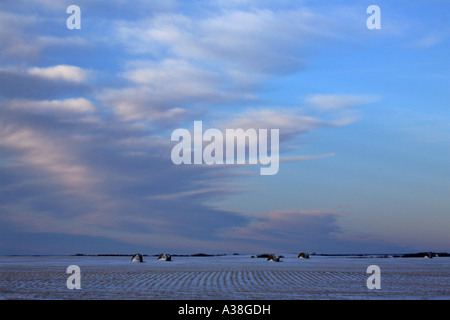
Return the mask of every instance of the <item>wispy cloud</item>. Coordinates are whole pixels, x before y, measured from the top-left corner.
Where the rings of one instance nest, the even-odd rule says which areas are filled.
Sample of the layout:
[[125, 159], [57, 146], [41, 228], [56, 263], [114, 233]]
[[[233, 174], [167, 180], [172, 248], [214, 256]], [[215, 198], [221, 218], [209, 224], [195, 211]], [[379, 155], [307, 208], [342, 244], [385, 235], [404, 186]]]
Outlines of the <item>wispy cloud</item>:
[[338, 94], [340, 95], [332, 94], [317, 94], [313, 95], [306, 96], [305, 102], [310, 105], [314, 108], [320, 111], [332, 111], [339, 110], [356, 107], [360, 107], [360, 106], [378, 101], [380, 98], [376, 96], [372, 95], [352, 95]]
[[[174, 166], [170, 159], [170, 131], [181, 126], [190, 126], [195, 119], [217, 128], [280, 129], [280, 162], [311, 161], [326, 158], [335, 162], [340, 151], [333, 144], [293, 155], [292, 150], [308, 139], [308, 134], [345, 126], [357, 121], [356, 113], [380, 99], [379, 95], [342, 93], [339, 86], [327, 88], [318, 94], [297, 75], [316, 67], [314, 58], [330, 52], [363, 32], [349, 23], [306, 4], [268, 1], [220, 1], [188, 3], [162, 0], [154, 1], [112, 2], [106, 7], [98, 1], [78, 0], [82, 13], [82, 30], [72, 32], [65, 28], [65, 3], [58, 1], [7, 1], [0, 4], [0, 171], [1, 231], [11, 227], [18, 232], [45, 232], [108, 238], [132, 246], [184, 248], [233, 248], [246, 245], [248, 249], [269, 244], [278, 249], [317, 243], [317, 247], [335, 243], [340, 230], [337, 222], [345, 213], [341, 209], [317, 210], [273, 210], [255, 217], [247, 212], [233, 212], [206, 204], [228, 196], [245, 192], [239, 187], [245, 183], [246, 168], [235, 166]], [[305, 100], [282, 103], [285, 92], [271, 95], [271, 85], [281, 79], [293, 79], [285, 95], [304, 96]], [[360, 19], [358, 12], [344, 7], [341, 11], [354, 22]], [[430, 38], [422, 44], [433, 46], [440, 39]]]
[[[298, 70], [301, 63], [301, 49], [321, 37], [328, 37], [334, 34], [327, 28], [328, 20], [320, 15], [307, 10], [285, 11], [255, 10], [246, 11], [238, 10], [226, 10], [206, 18], [192, 17], [181, 14], [170, 14], [160, 15], [151, 20], [147, 20], [130, 23], [121, 22], [117, 26], [117, 33], [131, 52], [140, 53], [149, 53], [159, 56], [169, 56], [192, 60], [207, 62], [220, 62], [223, 67], [240, 70], [273, 72]], [[271, 50], [275, 45], [279, 50]], [[311, 25], [317, 26], [312, 29]]]
[[55, 100], [19, 100], [21, 99], [12, 100], [7, 103], [8, 107], [15, 109], [19, 109], [26, 110], [30, 112], [49, 111], [63, 112], [78, 113], [91, 113], [95, 111], [95, 107], [92, 102], [84, 98], [71, 98], [73, 99]]
[[29, 70], [25, 70], [21, 68], [14, 67], [0, 68], [0, 97], [8, 99], [38, 99], [53, 100], [59, 97], [67, 97], [67, 95], [76, 96], [86, 95], [91, 90], [89, 84], [84, 81], [89, 72], [74, 66], [59, 66], [47, 68], [40, 68], [34, 67]]
[[338, 217], [344, 215], [344, 211], [332, 209], [330, 210], [278, 210], [269, 212], [265, 215], [261, 215], [253, 218], [253, 222], [246, 226], [243, 226], [232, 231], [229, 231], [222, 234], [223, 238], [236, 238], [243, 239], [257, 243], [265, 243], [266, 249], [277, 250], [300, 250], [297, 248], [307, 248], [310, 250], [314, 248], [313, 242], [333, 241], [335, 233], [339, 233], [340, 229], [336, 223]]
[[37, 170], [42, 170], [50, 173], [49, 179], [61, 184], [72, 188], [72, 191], [81, 190], [89, 188], [96, 179], [94, 174], [86, 167], [80, 164], [80, 162], [73, 154], [71, 155], [70, 149], [65, 146], [56, 137], [46, 136], [41, 132], [35, 130], [29, 127], [18, 127], [15, 125], [8, 124], [2, 121], [0, 127], [0, 146], [18, 150], [21, 154], [17, 160], [15, 165], [28, 165], [32, 166]]
[[[164, 140], [165, 131], [197, 116], [217, 125], [232, 128], [279, 128], [285, 140], [289, 140], [307, 132], [342, 125], [306, 114], [301, 110], [259, 107], [231, 112], [221, 120], [215, 113], [227, 114], [225, 106], [258, 101], [262, 83], [268, 79], [301, 71], [304, 56], [302, 51], [318, 41], [334, 36], [324, 15], [301, 9], [292, 11], [220, 9], [216, 13], [203, 18], [166, 11], [156, 12], [151, 20], [145, 18], [136, 20], [114, 19], [108, 25], [113, 29], [107, 42], [127, 50], [121, 51], [120, 62], [111, 73], [117, 75], [117, 83], [104, 85], [92, 92], [92, 75], [100, 72], [72, 64], [40, 66], [32, 61], [25, 67], [3, 67], [0, 71], [0, 80], [4, 121], [0, 123], [1, 147], [14, 164], [0, 174], [11, 179], [5, 190], [14, 186], [14, 179], [22, 169], [21, 181], [33, 181], [29, 187], [17, 186], [21, 191], [5, 203], [4, 221], [29, 230], [91, 236], [103, 236], [124, 242], [179, 247], [209, 243], [217, 248], [236, 243], [231, 237], [225, 244], [220, 234], [225, 230], [246, 228], [250, 218], [237, 213], [211, 208], [203, 203], [240, 191], [226, 183], [235, 176], [233, 166], [209, 168], [180, 168], [171, 164], [169, 136]], [[31, 41], [35, 55], [56, 45], [65, 44], [90, 46], [93, 38], [105, 43], [104, 37], [94, 33], [82, 41], [76, 37], [70, 39], [36, 31], [38, 40]], [[286, 157], [283, 161], [313, 160], [334, 155], [330, 153], [316, 156], [307, 155]], [[44, 186], [52, 189], [59, 187], [58, 195], [35, 191]], [[71, 207], [60, 215], [63, 205], [75, 201], [84, 204]], [[32, 180], [33, 172], [40, 172], [46, 177], [45, 181]], [[24, 32], [26, 27], [17, 22], [16, 34]], [[280, 213], [269, 216], [276, 221], [286, 213]], [[45, 217], [45, 223], [38, 222], [40, 216]], [[35, 195], [41, 200], [28, 200]], [[38, 23], [30, 18], [30, 25]], [[67, 194], [75, 195], [72, 201]]]
[[45, 68], [33, 67], [28, 69], [27, 72], [32, 75], [53, 80], [61, 80], [71, 82], [80, 83], [86, 80], [89, 74], [89, 71], [83, 69], [76, 66], [64, 65], [59, 65]]
[[156, 195], [152, 195], [148, 197], [149, 199], [160, 200], [173, 200], [175, 199], [191, 197], [200, 195], [204, 196], [208, 194], [212, 194], [214, 195], [219, 193], [220, 194], [235, 192], [235, 190], [232, 190], [228, 188], [213, 188], [209, 187], [211, 188], [206, 188], [200, 189], [181, 192], [168, 194]]
[[308, 155], [288, 156], [284, 156], [280, 158], [280, 162], [289, 162], [302, 161], [306, 161], [320, 159], [337, 156], [336, 155], [335, 153], [326, 153], [328, 154], [316, 155]]

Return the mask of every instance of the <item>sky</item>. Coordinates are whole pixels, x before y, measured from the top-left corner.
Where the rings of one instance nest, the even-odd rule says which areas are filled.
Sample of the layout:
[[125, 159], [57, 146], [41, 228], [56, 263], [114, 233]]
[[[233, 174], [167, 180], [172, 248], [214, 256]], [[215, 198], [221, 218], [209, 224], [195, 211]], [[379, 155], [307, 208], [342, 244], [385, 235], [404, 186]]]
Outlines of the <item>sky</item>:
[[[442, 0], [306, 1], [239, 0], [177, 1], [5, 0], [0, 5], [0, 254], [199, 253], [389, 253], [450, 250], [450, 61], [450, 2]], [[172, 132], [180, 127], [192, 131], [195, 121], [202, 121], [204, 129], [279, 129], [279, 171], [273, 175], [260, 175], [260, 165], [176, 165], [171, 161]], [[73, 12], [66, 9], [72, 4], [80, 7], [80, 29], [67, 27]], [[380, 29], [369, 29], [366, 22], [374, 17], [368, 6], [378, 5]]]

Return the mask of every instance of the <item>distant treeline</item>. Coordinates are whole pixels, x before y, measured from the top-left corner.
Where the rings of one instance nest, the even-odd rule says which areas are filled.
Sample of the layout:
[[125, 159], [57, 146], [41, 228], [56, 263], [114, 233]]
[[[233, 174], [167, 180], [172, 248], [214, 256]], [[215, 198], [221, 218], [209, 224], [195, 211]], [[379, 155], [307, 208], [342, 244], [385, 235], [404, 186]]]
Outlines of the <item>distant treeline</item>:
[[[363, 258], [376, 257], [387, 258], [392, 257], [397, 258], [426, 257], [430, 258], [437, 257], [450, 257], [450, 254], [446, 252], [419, 252], [417, 253], [395, 254], [325, 254], [311, 253], [310, 256], [319, 256], [354, 257], [359, 257]], [[171, 254], [171, 256], [176, 257], [212, 257], [219, 256], [236, 255], [240, 255], [239, 253], [227, 254], [214, 254], [198, 253], [193, 254]], [[85, 254], [77, 253], [72, 256], [131, 256], [134, 254]], [[262, 254], [255, 256], [258, 258], [267, 258], [270, 254]], [[150, 255], [146, 254], [142, 254], [142, 256], [151, 256], [158, 257], [160, 254], [154, 254]]]
[[421, 252], [417, 253], [413, 253], [400, 255], [395, 255], [392, 257], [426, 257], [430, 258], [437, 257], [449, 257], [450, 255], [449, 253], [445, 252], [436, 253], [434, 252]]
[[419, 252], [417, 253], [395, 254], [318, 254], [314, 253], [310, 255], [315, 256], [340, 256], [359, 257], [364, 258], [373, 257], [390, 258], [388, 257], [400, 258], [404, 258], [419, 257], [423, 258], [426, 257], [430, 258], [437, 257], [449, 257], [450, 255], [449, 253], [445, 252]]
[[[211, 254], [201, 253], [198, 253], [194, 254], [171, 254], [171, 256], [176, 257], [204, 257], [221, 256], [225, 256], [228, 254]], [[78, 253], [73, 255], [74, 256], [133, 256], [133, 254], [86, 254]], [[157, 257], [160, 255], [158, 254], [154, 254], [150, 255], [146, 254], [142, 254], [142, 256], [152, 256]], [[238, 255], [240, 254], [234, 253], [232, 254], [234, 255]]]

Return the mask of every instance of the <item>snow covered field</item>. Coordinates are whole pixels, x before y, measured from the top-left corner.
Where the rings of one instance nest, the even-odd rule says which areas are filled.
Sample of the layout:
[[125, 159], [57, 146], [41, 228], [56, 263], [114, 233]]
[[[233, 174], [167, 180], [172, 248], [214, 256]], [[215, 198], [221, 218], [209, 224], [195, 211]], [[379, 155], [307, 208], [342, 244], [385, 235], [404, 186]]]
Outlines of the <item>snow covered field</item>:
[[[389, 258], [333, 257], [313, 256], [309, 259], [297, 259], [296, 255], [285, 254], [281, 262], [270, 262], [262, 258], [251, 259], [249, 255], [236, 255], [201, 257], [173, 257], [173, 261], [159, 261], [153, 256], [144, 256], [144, 263], [130, 262], [131, 257], [121, 256], [0, 256], [0, 299], [162, 299], [166, 300], [179, 299], [196, 300], [229, 299], [249, 300], [262, 299], [270, 300], [277, 299], [285, 300], [302, 299], [450, 299], [450, 258], [440, 257], [431, 259], [417, 258]], [[78, 265], [81, 271], [81, 289], [67, 289], [66, 282], [69, 276], [66, 270], [69, 265]], [[369, 265], [378, 265], [381, 271], [381, 289], [367, 289], [366, 282], [369, 276], [366, 272]]]

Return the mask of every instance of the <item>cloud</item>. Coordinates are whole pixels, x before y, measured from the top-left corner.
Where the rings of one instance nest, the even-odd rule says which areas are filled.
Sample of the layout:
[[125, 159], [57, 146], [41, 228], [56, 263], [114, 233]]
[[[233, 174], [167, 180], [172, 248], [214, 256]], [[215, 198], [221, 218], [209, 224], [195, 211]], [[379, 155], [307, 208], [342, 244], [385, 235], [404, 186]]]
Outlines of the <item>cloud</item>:
[[74, 99], [54, 100], [44, 100], [40, 101], [30, 100], [12, 100], [7, 103], [10, 108], [26, 110], [32, 112], [41, 111], [55, 111], [75, 113], [91, 113], [95, 111], [95, 107], [92, 102], [84, 98], [72, 98]]
[[[154, 88], [143, 86], [138, 87], [133, 87], [115, 90], [106, 90], [97, 98], [106, 105], [112, 108], [115, 114], [120, 120], [125, 121], [145, 120], [161, 125], [165, 123], [175, 123], [180, 121], [186, 117], [189, 113], [187, 109], [180, 107], [183, 103], [182, 97], [178, 96], [174, 96], [165, 90], [171, 90], [168, 88], [163, 88], [161, 92]], [[170, 96], [173, 98], [165, 99], [166, 96]]]
[[195, 196], [201, 195], [203, 196], [207, 194], [213, 194], [222, 193], [220, 194], [233, 192], [233, 191], [227, 188], [216, 188], [208, 187], [210, 188], [206, 188], [181, 192], [169, 194], [156, 195], [152, 195], [148, 197], [149, 199], [164, 200], [170, 200], [182, 198], [191, 198]]
[[[261, 97], [265, 82], [301, 71], [307, 62], [310, 50], [323, 42], [337, 37], [332, 20], [325, 15], [302, 8], [272, 10], [243, 7], [244, 3], [225, 6], [203, 5], [206, 15], [183, 9], [185, 4], [163, 1], [141, 2], [132, 6], [118, 1], [107, 8], [98, 1], [80, 1], [84, 26], [90, 26], [89, 36], [81, 32], [74, 37], [68, 37], [65, 29], [63, 4], [47, 0], [40, 8], [38, 1], [19, 9], [9, 1], [1, 7], [21, 13], [2, 12], [0, 18], [1, 61], [0, 76], [0, 129], [1, 231], [11, 228], [20, 231], [33, 243], [33, 232], [102, 238], [147, 249], [168, 248], [187, 251], [240, 248], [247, 239], [252, 250], [264, 245], [263, 240], [277, 248], [289, 248], [317, 241], [323, 248], [340, 229], [335, 225], [341, 213], [333, 209], [322, 211], [273, 211], [262, 217], [222, 210], [206, 204], [241, 190], [232, 183], [237, 175], [231, 166], [175, 166], [170, 159], [170, 129], [200, 117], [220, 128], [278, 128], [283, 141], [294, 141], [312, 131], [338, 127], [352, 122], [348, 118], [338, 115], [326, 120], [304, 108], [268, 107]], [[366, 101], [361, 96], [315, 95], [310, 102], [325, 111], [347, 108]], [[334, 156], [334, 153], [282, 157], [280, 161], [302, 161]], [[87, 56], [75, 54], [66, 47], [80, 45], [98, 50]], [[95, 89], [91, 82], [93, 73], [99, 75]], [[82, 67], [85, 63], [93, 66], [91, 71]], [[40, 12], [45, 12], [45, 29]], [[63, 30], [54, 29], [61, 21]], [[49, 66], [47, 61], [59, 61]]]
[[[0, 68], [0, 97], [10, 99], [14, 98], [25, 99], [49, 99], [53, 100], [57, 97], [77, 94], [77, 96], [85, 95], [91, 90], [90, 85], [81, 80], [86, 80], [87, 71], [81, 69], [75, 66], [67, 68], [68, 67], [33, 68], [31, 73], [26, 70], [15, 68]], [[76, 77], [70, 79], [70, 74]]]
[[88, 71], [81, 68], [75, 66], [65, 65], [58, 65], [54, 66], [45, 68], [34, 67], [27, 70], [28, 74], [52, 80], [63, 80], [63, 81], [79, 83], [86, 81], [89, 73]]
[[329, 154], [315, 155], [309, 155], [289, 156], [284, 156], [280, 158], [280, 162], [287, 162], [304, 161], [320, 159], [324, 158], [333, 157], [337, 154], [334, 153], [327, 153]]
[[240, 128], [244, 129], [253, 128], [257, 129], [264, 128], [269, 128], [280, 129], [282, 133], [290, 134], [307, 132], [319, 128], [329, 126], [324, 122], [315, 118], [301, 114], [301, 111], [276, 108], [272, 109], [268, 108], [245, 111], [235, 116], [235, 118], [230, 121], [225, 125], [230, 128]]
[[123, 77], [132, 83], [125, 87], [116, 89], [107, 89], [99, 94], [98, 98], [113, 109], [116, 115], [125, 121], [142, 120], [163, 123], [175, 123], [180, 122], [195, 113], [196, 107], [203, 112], [217, 105], [233, 101], [243, 101], [251, 99], [252, 95], [241, 90], [228, 85], [228, 78], [200, 67], [194, 63], [184, 60], [167, 59], [157, 62], [129, 62], [130, 69], [123, 73]]
[[126, 243], [131, 247], [138, 245], [156, 249], [163, 247], [186, 251], [193, 246], [204, 249], [202, 244], [209, 243], [211, 250], [225, 246], [217, 235], [217, 230], [225, 229], [247, 222], [246, 218], [234, 213], [207, 207], [203, 202], [232, 191], [219, 185], [231, 177], [223, 167], [213, 171], [195, 167], [181, 169], [171, 163], [169, 138], [160, 142], [157, 135], [148, 136], [148, 130], [112, 120], [98, 123], [82, 122], [67, 123], [67, 118], [42, 116], [38, 113], [24, 113], [15, 108], [1, 108], [2, 120], [0, 124], [0, 146], [1, 156], [0, 177], [2, 184], [0, 195], [2, 228], [7, 225], [26, 233], [30, 240], [33, 233], [50, 233], [70, 235], [76, 237], [81, 235], [103, 237]]
[[280, 143], [293, 141], [301, 136], [313, 131], [338, 127], [347, 125], [353, 122], [353, 118], [344, 117], [340, 117], [329, 119], [323, 119], [310, 115], [306, 114], [304, 109], [300, 108], [261, 107], [263, 108], [251, 108], [238, 113], [233, 114], [229, 119], [218, 121], [216, 125], [220, 128], [239, 128], [246, 130], [251, 128], [256, 129], [279, 129], [280, 137]]
[[[206, 18], [192, 17], [181, 14], [161, 14], [150, 20], [140, 21], [133, 23], [120, 22], [116, 27], [119, 38], [130, 51], [136, 53], [150, 53], [157, 57], [162, 55], [182, 59], [200, 61], [204, 63], [220, 63], [222, 69], [244, 70], [253, 72], [284, 73], [291, 73], [299, 70], [302, 64], [303, 50], [309, 45], [322, 39], [334, 36], [329, 27], [329, 20], [319, 14], [313, 13], [307, 10], [282, 11], [258, 10], [224, 10]], [[274, 46], [279, 49], [273, 51]]]
[[95, 180], [95, 175], [86, 167], [81, 164], [66, 146], [53, 136], [48, 136], [40, 132], [29, 127], [20, 127], [15, 124], [10, 124], [0, 121], [0, 146], [16, 150], [19, 152], [19, 156], [15, 163], [15, 166], [31, 165], [34, 169], [46, 171], [50, 174], [48, 182], [52, 181], [70, 187], [72, 191], [82, 190], [92, 184]]
[[309, 95], [305, 100], [306, 103], [312, 105], [316, 109], [320, 111], [332, 111], [339, 110], [356, 107], [375, 102], [379, 100], [379, 98], [375, 96], [363, 95], [348, 95], [338, 94], [340, 95], [332, 94], [316, 94], [314, 95]]
[[[159, 12], [150, 19], [112, 21], [111, 42], [128, 50], [128, 60], [124, 63], [125, 69], [119, 75], [128, 81], [121, 86], [105, 90], [99, 94], [98, 99], [111, 108], [122, 121], [142, 120], [167, 126], [176, 125], [199, 114], [206, 118], [223, 106], [232, 104], [238, 105], [256, 101], [265, 80], [296, 73], [301, 70], [309, 50], [317, 44], [336, 36], [331, 27], [336, 24], [330, 18], [304, 8], [298, 8], [291, 10], [276, 10], [249, 8], [233, 9], [224, 9], [220, 3], [207, 15], [201, 16], [183, 14], [182, 11], [172, 12]], [[313, 126], [317, 120], [303, 115], [300, 123], [306, 126]], [[281, 115], [276, 115], [278, 120], [283, 121]]]
[[[346, 213], [335, 209], [330, 210], [280, 210], [272, 211], [264, 215], [253, 218], [253, 222], [248, 225], [223, 233], [222, 236], [227, 239], [240, 239], [251, 242], [256, 248], [260, 243], [266, 246], [260, 250], [273, 250], [285, 252], [301, 250], [315, 250], [327, 243], [332, 243], [337, 240], [334, 235], [339, 233], [340, 229], [337, 224], [338, 218]], [[334, 248], [334, 245], [329, 246]]]
[[[41, 62], [54, 53], [53, 49], [62, 50], [78, 48], [89, 44], [85, 38], [64, 33], [66, 16], [64, 4], [60, 2], [52, 2], [51, 10], [47, 10], [48, 7], [43, 3], [38, 1], [22, 1], [21, 7], [17, 3], [11, 4], [11, 2], [3, 1], [0, 5], [0, 42], [3, 44], [0, 48], [0, 63], [4, 65], [20, 64], [24, 66]], [[64, 53], [70, 55], [70, 51]]]
[[422, 37], [418, 40], [416, 40], [415, 45], [416, 46], [420, 48], [429, 48], [440, 44], [447, 40], [448, 36], [449, 33], [445, 34], [444, 32], [440, 32], [438, 33], [434, 32], [426, 35]]
[[221, 235], [226, 241], [239, 240], [245, 244], [245, 248], [256, 253], [295, 253], [304, 252], [335, 253], [365, 253], [394, 252], [386, 250], [394, 250], [405, 251], [405, 249], [392, 244], [387, 240], [364, 234], [354, 236], [346, 235], [339, 223], [339, 219], [349, 214], [347, 206], [337, 206], [333, 208], [322, 210], [275, 210], [262, 215], [249, 217], [250, 221], [247, 225], [224, 231]]
[[0, 11], [0, 41], [2, 45], [0, 48], [0, 63], [2, 59], [9, 60], [15, 60], [19, 58], [32, 59], [36, 59], [39, 52], [39, 49], [34, 45], [33, 41], [28, 41], [27, 31], [32, 29], [35, 25], [38, 19], [34, 16], [17, 14], [12, 12]]

